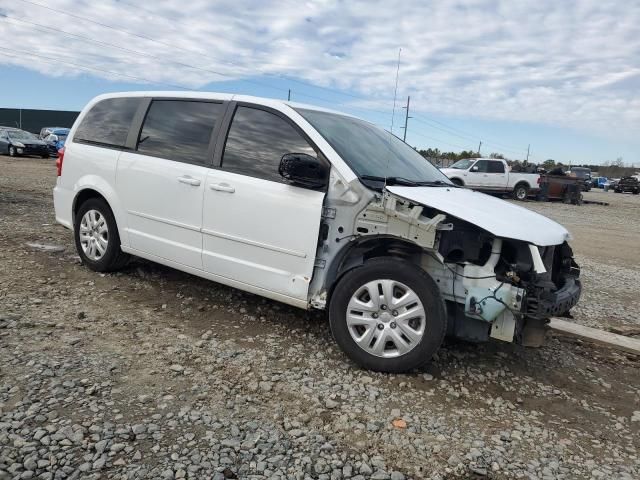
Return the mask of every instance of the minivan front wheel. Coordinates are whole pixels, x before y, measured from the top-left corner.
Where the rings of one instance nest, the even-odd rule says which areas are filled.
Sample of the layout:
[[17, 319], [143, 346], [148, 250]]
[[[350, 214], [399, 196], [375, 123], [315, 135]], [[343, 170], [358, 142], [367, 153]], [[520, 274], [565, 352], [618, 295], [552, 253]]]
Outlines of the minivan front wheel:
[[75, 216], [74, 234], [77, 251], [83, 262], [92, 270], [102, 272], [114, 271], [121, 268], [127, 263], [129, 256], [120, 249], [120, 240], [114, 216], [107, 203], [102, 198], [90, 198], [80, 206]]
[[429, 361], [440, 346], [446, 331], [446, 316], [437, 285], [422, 269], [403, 259], [387, 257], [369, 260], [362, 266], [348, 272], [336, 285], [329, 305], [329, 317], [332, 334], [340, 347], [354, 362], [367, 369], [391, 373], [407, 371], [421, 366]]

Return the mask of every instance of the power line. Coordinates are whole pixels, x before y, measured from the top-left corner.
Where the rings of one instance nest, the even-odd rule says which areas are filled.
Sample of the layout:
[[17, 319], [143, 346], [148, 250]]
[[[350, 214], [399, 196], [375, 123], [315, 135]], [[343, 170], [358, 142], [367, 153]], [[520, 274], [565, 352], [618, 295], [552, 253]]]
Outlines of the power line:
[[[169, 48], [180, 50], [185, 52], [194, 53], [217, 62], [220, 62], [235, 66], [246, 70], [246, 67], [236, 62], [220, 59], [193, 49], [189, 49], [165, 42], [149, 36], [121, 28], [102, 22], [97, 21], [77, 14], [58, 9], [36, 2], [29, 0], [20, 0], [21, 2], [62, 14], [85, 21], [128, 35], [165, 46]], [[358, 99], [368, 100], [366, 97], [326, 87], [311, 84], [301, 80], [290, 78], [281, 74], [272, 74], [264, 72], [265, 75], [272, 76], [283, 79], [287, 81], [327, 91], [336, 94]], [[285, 89], [271, 86], [263, 83], [250, 80], [242, 80], [242, 81], [264, 87], [271, 88], [283, 91], [288, 91]], [[426, 121], [434, 122], [451, 130], [462, 132], [461, 130], [448, 126], [442, 122], [432, 119]], [[511, 149], [511, 147], [501, 146], [499, 142], [486, 141], [486, 143], [493, 144], [502, 148]], [[523, 152], [525, 149], [514, 149], [512, 151]], [[319, 98], [312, 95], [304, 95], [309, 98]], [[480, 138], [476, 135], [472, 135], [476, 139]], [[360, 110], [366, 110], [364, 107]], [[277, 64], [270, 64], [276, 66]]]
[[263, 87], [269, 88], [280, 91], [286, 91], [286, 89], [250, 80], [237, 78], [232, 75], [209, 69], [162, 57], [148, 53], [135, 50], [111, 43], [95, 39], [87, 36], [65, 31], [60, 29], [25, 20], [24, 18], [11, 16], [0, 13], [0, 16], [6, 19], [20, 22], [59, 33], [71, 37], [73, 37], [99, 45], [107, 46], [138, 55], [165, 62], [169, 62], [177, 65], [205, 72], [210, 73], [241, 82], [253, 84]]
[[[237, 63], [219, 59], [195, 50], [185, 48], [159, 40], [155, 38], [117, 27], [66, 11], [58, 9], [39, 3], [28, 0], [20, 0], [21, 2], [62, 14], [128, 35], [161, 45], [169, 48], [197, 54], [204, 57], [239, 67], [246, 70], [246, 67]], [[265, 75], [272, 76], [296, 83], [314, 88], [325, 90], [335, 94], [347, 96], [352, 98], [368, 100], [366, 97], [341, 91], [326, 87], [310, 84], [301, 80], [289, 78], [281, 74], [271, 74], [264, 72]], [[223, 76], [234, 78], [234, 75], [229, 75], [180, 62], [174, 62], [174, 63], [183, 65], [189, 68], [193, 68]], [[423, 121], [436, 123], [450, 130], [465, 133], [464, 131], [449, 126], [437, 120], [415, 116], [416, 119], [421, 118]], [[283, 91], [287, 91], [287, 89], [272, 86], [264, 83], [251, 80], [237, 79], [240, 81], [278, 90]], [[349, 105], [349, 108], [353, 108], [357, 110], [370, 111], [382, 114], [386, 114], [386, 112], [360, 107], [353, 107]], [[297, 95], [315, 99], [326, 100], [313, 95], [297, 93]], [[511, 147], [507, 148], [501, 145], [497, 142], [485, 142], [511, 150]], [[453, 134], [449, 131], [438, 128], [451, 136]], [[149, 81], [152, 83], [169, 85], [171, 84]], [[522, 152], [525, 150], [513, 149], [514, 152]], [[116, 48], [124, 48], [112, 44], [108, 44]], [[68, 32], [64, 32], [70, 35], [75, 35]], [[99, 69], [92, 69], [98, 72]], [[140, 51], [136, 54], [142, 54]], [[465, 138], [458, 134], [457, 136]], [[477, 139], [476, 135], [472, 136]]]
[[[128, 78], [153, 84], [162, 85], [183, 90], [194, 91], [194, 89], [179, 85], [151, 80], [143, 77], [135, 76], [114, 71], [81, 65], [71, 62], [67, 62], [57, 59], [53, 61], [48, 57], [28, 51], [17, 50], [4, 47], [0, 47], [0, 50], [7, 52], [12, 52], [24, 55], [33, 56], [41, 58], [39, 61], [55, 65], [58, 64], [64, 64], [87, 70], [95, 71]], [[18, 59], [23, 57], [14, 54], [8, 53], [8, 55]]]

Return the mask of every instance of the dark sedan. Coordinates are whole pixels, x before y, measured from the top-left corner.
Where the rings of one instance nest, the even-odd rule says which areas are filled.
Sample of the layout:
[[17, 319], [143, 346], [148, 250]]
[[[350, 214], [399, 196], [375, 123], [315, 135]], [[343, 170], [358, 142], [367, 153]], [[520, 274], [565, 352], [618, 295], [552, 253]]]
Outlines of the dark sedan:
[[14, 128], [4, 128], [0, 127], [0, 153], [7, 154], [13, 157], [18, 156], [39, 156], [43, 158], [49, 158], [49, 149], [47, 143], [39, 139], [34, 135], [28, 132]]

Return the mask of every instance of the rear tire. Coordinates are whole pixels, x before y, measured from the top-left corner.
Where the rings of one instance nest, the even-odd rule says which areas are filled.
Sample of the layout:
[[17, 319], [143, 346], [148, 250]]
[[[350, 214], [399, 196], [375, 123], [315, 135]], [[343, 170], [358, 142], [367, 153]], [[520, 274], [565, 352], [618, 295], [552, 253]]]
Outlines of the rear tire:
[[527, 199], [529, 192], [529, 187], [525, 184], [519, 184], [514, 188], [513, 193], [514, 199], [521, 201], [525, 201]]
[[[426, 272], [412, 263], [398, 258], [385, 257], [369, 260], [363, 265], [348, 272], [341, 278], [335, 287], [330, 301], [329, 312], [330, 327], [335, 340], [348, 357], [362, 367], [375, 371], [395, 373], [408, 371], [428, 363], [441, 345], [446, 332], [447, 320], [443, 302], [437, 285]], [[381, 290], [389, 295], [380, 294]]]
[[77, 251], [82, 261], [89, 269], [99, 272], [108, 272], [118, 270], [125, 266], [130, 257], [121, 250], [121, 244], [114, 216], [106, 201], [101, 198], [89, 198], [79, 207], [74, 220], [74, 237]]

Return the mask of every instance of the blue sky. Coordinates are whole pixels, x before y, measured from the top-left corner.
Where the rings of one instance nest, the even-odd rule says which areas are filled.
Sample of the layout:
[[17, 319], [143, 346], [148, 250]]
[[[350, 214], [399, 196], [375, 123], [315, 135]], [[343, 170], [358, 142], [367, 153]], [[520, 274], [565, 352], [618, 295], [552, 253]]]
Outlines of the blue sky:
[[398, 1], [373, 2], [320, 0], [302, 2], [291, 0], [273, 2], [209, 0], [159, 0], [152, 5], [138, 0], [106, 0], [99, 2], [76, 0], [0, 0], [0, 36], [3, 40], [0, 61], [0, 107], [79, 109], [93, 96], [109, 91], [180, 88], [234, 92], [284, 99], [291, 88], [293, 100], [345, 110], [390, 129], [398, 48], [402, 48], [394, 132], [401, 135], [407, 94], [412, 98], [407, 142], [419, 148], [434, 147], [446, 150], [476, 149], [482, 139], [482, 153], [500, 152], [511, 158], [524, 158], [529, 143], [534, 162], [552, 158], [568, 163], [603, 163], [623, 156], [625, 163], [640, 165], [640, 34], [640, 1], [583, 0], [574, 2], [469, 0], [456, 2]]

